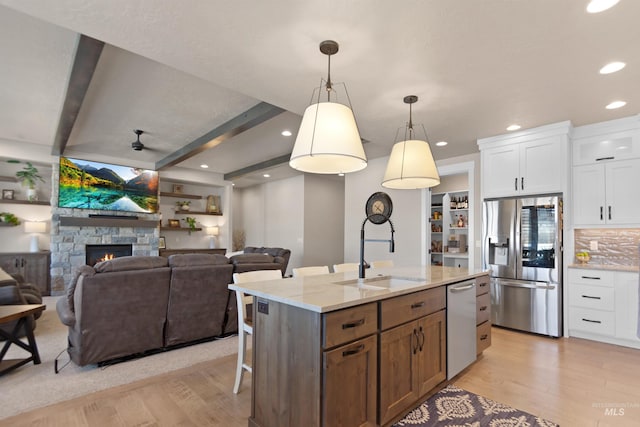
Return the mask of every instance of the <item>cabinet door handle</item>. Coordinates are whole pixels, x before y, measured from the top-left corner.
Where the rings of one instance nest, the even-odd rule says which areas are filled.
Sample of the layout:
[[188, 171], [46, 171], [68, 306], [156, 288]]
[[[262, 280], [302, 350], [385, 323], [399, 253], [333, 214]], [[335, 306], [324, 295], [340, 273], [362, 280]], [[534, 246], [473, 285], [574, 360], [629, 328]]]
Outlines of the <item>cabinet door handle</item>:
[[596, 320], [592, 320], [583, 318], [580, 320], [587, 322], [600, 324], [603, 322]]
[[19, 260], [17, 257], [15, 260], [15, 267], [18, 268], [19, 266]]
[[592, 276], [581, 276], [581, 278], [585, 279], [596, 280], [600, 280], [601, 278], [602, 277]]
[[420, 301], [422, 302], [415, 303], [411, 305], [411, 309], [414, 309], [423, 307], [425, 304], [425, 302], [424, 301]]
[[524, 190], [524, 177], [521, 177], [521, 190]]
[[422, 326], [421, 325], [419, 329], [420, 335], [419, 346], [419, 350], [422, 352], [425, 339], [425, 334], [424, 334]]
[[597, 161], [608, 160], [613, 160], [614, 158], [614, 156], [609, 156], [611, 157], [606, 157], [598, 158], [594, 159]]
[[363, 318], [356, 321], [350, 323], [346, 323], [342, 325], [342, 330], [352, 328], [363, 325], [365, 323], [365, 319]]
[[22, 258], [21, 261], [21, 267], [24, 267], [26, 262], [24, 258]]
[[600, 206], [600, 220], [602, 221], [604, 219], [603, 216], [603, 206]]
[[518, 181], [516, 176], [515, 180], [514, 185], [516, 192], [518, 188]]
[[591, 299], [595, 299], [600, 300], [601, 298], [601, 297], [585, 295], [581, 295], [581, 297]]
[[611, 220], [612, 218], [611, 206], [608, 206], [608, 219]]
[[487, 339], [488, 338], [488, 334], [483, 334], [480, 336], [480, 340], [483, 341]]
[[349, 350], [343, 351], [342, 355], [344, 357], [356, 354], [364, 350], [365, 346], [364, 344], [361, 344], [356, 347], [356, 348]]
[[481, 312], [486, 310], [487, 308], [487, 306], [484, 306], [480, 307], [479, 311], [481, 311]]

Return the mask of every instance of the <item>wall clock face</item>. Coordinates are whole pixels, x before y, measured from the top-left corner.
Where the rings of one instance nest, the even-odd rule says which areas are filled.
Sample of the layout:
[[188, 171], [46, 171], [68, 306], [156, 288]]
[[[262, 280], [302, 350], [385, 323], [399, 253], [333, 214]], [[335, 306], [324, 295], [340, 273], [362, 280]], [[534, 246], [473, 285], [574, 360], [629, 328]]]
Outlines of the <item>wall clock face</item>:
[[393, 207], [391, 199], [385, 192], [376, 192], [371, 195], [367, 201], [365, 211], [369, 220], [375, 224], [382, 224], [389, 220]]

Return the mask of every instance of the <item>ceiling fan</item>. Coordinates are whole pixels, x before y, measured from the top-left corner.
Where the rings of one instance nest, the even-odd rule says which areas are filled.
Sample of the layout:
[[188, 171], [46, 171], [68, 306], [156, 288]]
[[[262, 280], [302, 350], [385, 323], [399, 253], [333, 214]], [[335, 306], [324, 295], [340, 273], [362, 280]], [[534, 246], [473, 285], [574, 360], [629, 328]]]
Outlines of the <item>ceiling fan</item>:
[[136, 141], [132, 142], [131, 145], [132, 149], [136, 151], [141, 151], [145, 148], [144, 144], [140, 141], [140, 135], [144, 133], [144, 131], [135, 128], [134, 132], [137, 136], [137, 137]]

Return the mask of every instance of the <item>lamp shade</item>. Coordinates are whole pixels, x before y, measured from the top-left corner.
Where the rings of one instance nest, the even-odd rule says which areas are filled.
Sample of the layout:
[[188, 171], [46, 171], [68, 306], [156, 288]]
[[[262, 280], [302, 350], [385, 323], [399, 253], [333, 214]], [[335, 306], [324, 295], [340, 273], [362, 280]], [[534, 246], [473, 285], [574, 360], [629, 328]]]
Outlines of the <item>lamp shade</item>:
[[25, 232], [28, 233], [42, 233], [46, 232], [46, 223], [44, 222], [29, 221], [25, 221]]
[[417, 140], [406, 140], [394, 144], [387, 166], [382, 185], [387, 188], [396, 189], [410, 189], [427, 188], [435, 186], [440, 183], [440, 177], [428, 142]]
[[367, 165], [367, 160], [352, 110], [348, 106], [333, 102], [318, 102], [307, 107], [303, 116], [289, 163], [292, 168], [305, 172], [321, 174], [331, 174], [355, 172], [364, 169]]
[[206, 234], [212, 236], [218, 236], [219, 234], [219, 228], [216, 226], [212, 226], [210, 227], [206, 227]]

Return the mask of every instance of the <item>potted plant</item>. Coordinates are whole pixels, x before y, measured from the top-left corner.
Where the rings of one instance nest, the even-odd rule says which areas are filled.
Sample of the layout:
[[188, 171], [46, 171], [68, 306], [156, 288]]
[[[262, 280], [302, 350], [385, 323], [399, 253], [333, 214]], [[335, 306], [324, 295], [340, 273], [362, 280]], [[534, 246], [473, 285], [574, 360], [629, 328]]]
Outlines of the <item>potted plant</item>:
[[27, 187], [27, 199], [30, 201], [36, 201], [37, 197], [36, 184], [38, 180], [44, 183], [44, 180], [39, 173], [38, 169], [33, 166], [31, 162], [26, 162], [26, 166], [21, 170], [16, 173], [16, 177], [21, 181], [22, 185]]
[[5, 223], [11, 226], [16, 226], [20, 224], [20, 221], [14, 214], [6, 212], [1, 212], [0, 215], [0, 223]]
[[188, 211], [190, 208], [190, 201], [180, 201], [176, 202], [177, 205], [179, 210]]
[[189, 232], [187, 233], [191, 234], [191, 231], [195, 230], [196, 226], [196, 219], [192, 217], [187, 217], [184, 219], [187, 223], [189, 228]]

